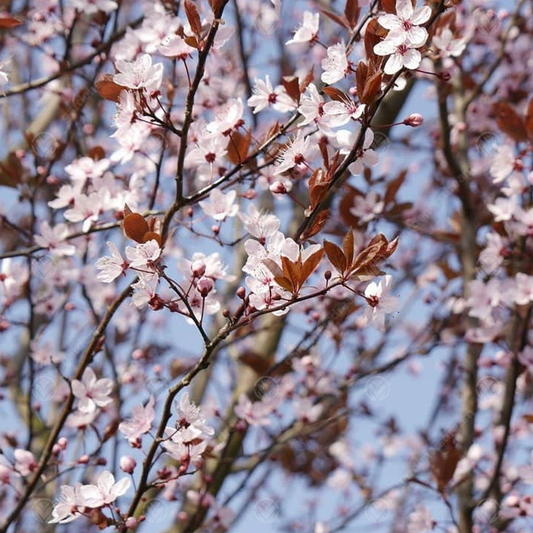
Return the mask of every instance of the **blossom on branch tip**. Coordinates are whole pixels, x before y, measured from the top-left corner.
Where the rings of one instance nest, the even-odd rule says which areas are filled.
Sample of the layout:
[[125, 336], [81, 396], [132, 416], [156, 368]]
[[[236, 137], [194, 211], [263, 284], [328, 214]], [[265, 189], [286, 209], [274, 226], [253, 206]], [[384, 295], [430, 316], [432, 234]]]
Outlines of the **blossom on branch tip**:
[[133, 407], [131, 419], [126, 420], [120, 423], [118, 430], [128, 439], [130, 443], [136, 443], [141, 436], [150, 431], [155, 412], [154, 407], [155, 400], [154, 396], [150, 396], [148, 403], [144, 406], [140, 405]]
[[363, 293], [368, 305], [365, 309], [364, 316], [367, 324], [372, 324], [380, 331], [385, 331], [385, 315], [394, 311], [398, 308], [399, 302], [398, 298], [389, 295], [392, 283], [392, 276], [386, 275], [381, 280], [370, 282]]
[[87, 367], [83, 373], [81, 381], [76, 379], [72, 380], [72, 391], [74, 396], [79, 399], [78, 408], [82, 413], [92, 413], [96, 411], [98, 407], [104, 407], [110, 404], [113, 400], [109, 397], [113, 388], [113, 383], [111, 379], [106, 378], [98, 379], [91, 367]]
[[279, 161], [274, 172], [275, 175], [280, 174], [294, 167], [306, 163], [312, 148], [310, 144], [311, 140], [309, 136], [305, 137], [300, 129], [296, 137], [292, 139], [288, 145], [279, 157]]
[[385, 74], [392, 75], [400, 71], [404, 67], [411, 70], [419, 68], [422, 58], [421, 53], [415, 48], [419, 47], [408, 41], [399, 43], [392, 40], [385, 39], [374, 46], [374, 52], [380, 56], [389, 56], [385, 64], [384, 70]]
[[162, 82], [163, 74], [163, 63], [152, 65], [152, 57], [148, 54], [142, 54], [135, 60], [130, 62], [120, 59], [116, 60], [116, 66], [118, 73], [114, 75], [113, 80], [118, 85], [136, 90], [144, 89], [150, 93], [158, 90]]
[[305, 43], [310, 43], [315, 40], [319, 32], [320, 14], [318, 13], [313, 13], [309, 11], [304, 11], [302, 24], [297, 28], [292, 38], [286, 42], [286, 45]]
[[126, 477], [117, 482], [111, 472], [107, 471], [103, 471], [96, 479], [96, 484], [86, 485], [82, 486], [80, 490], [84, 503], [87, 507], [94, 508], [98, 508], [113, 503], [119, 497], [126, 493], [131, 486], [131, 482], [130, 478]]
[[81, 492], [82, 484], [77, 482], [74, 486], [64, 485], [60, 486], [60, 495], [59, 500], [55, 505], [52, 511], [52, 519], [47, 523], [57, 523], [64, 524], [72, 521], [81, 516], [84, 511], [85, 501]]
[[342, 42], [327, 48], [327, 58], [323, 59], [321, 64], [323, 71], [321, 77], [321, 82], [331, 85], [343, 79], [349, 71], [350, 65], [346, 55], [345, 44]]
[[249, 107], [253, 107], [253, 113], [255, 114], [271, 106], [275, 110], [284, 113], [296, 109], [296, 104], [288, 94], [283, 86], [279, 85], [274, 88], [273, 87], [269, 76], [267, 75], [264, 80], [256, 79], [253, 90], [253, 94], [247, 101]]
[[411, 0], [396, 0], [396, 15], [392, 14], [381, 15], [378, 19], [378, 23], [384, 28], [389, 30], [386, 40], [395, 44], [399, 44], [407, 42], [411, 43], [415, 47], [420, 47], [426, 42], [428, 35], [427, 29], [420, 26], [429, 20], [432, 12], [430, 6], [423, 6], [414, 10]]

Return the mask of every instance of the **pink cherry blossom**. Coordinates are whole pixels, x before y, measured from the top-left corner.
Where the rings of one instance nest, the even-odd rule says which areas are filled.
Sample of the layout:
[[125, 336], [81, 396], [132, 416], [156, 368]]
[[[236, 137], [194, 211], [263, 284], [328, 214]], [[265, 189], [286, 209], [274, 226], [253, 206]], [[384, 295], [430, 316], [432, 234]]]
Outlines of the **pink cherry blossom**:
[[213, 218], [214, 220], [221, 221], [229, 217], [234, 217], [238, 211], [238, 206], [234, 203], [236, 198], [236, 191], [231, 191], [225, 194], [218, 189], [214, 189], [209, 196], [209, 201], [200, 201], [200, 205], [205, 214]]
[[153, 272], [157, 261], [161, 254], [161, 248], [156, 240], [152, 239], [145, 243], [138, 244], [134, 247], [130, 246], [126, 247], [125, 253], [128, 260], [130, 268], [139, 270], [145, 272]]
[[96, 268], [100, 271], [96, 277], [101, 281], [107, 283], [111, 283], [118, 277], [126, 272], [130, 265], [128, 261], [124, 260], [117, 247], [113, 242], [109, 241], [107, 244], [112, 256], [105, 256], [99, 259], [95, 264]]
[[171, 36], [166, 38], [163, 42], [159, 47], [159, 52], [163, 55], [169, 57], [174, 57], [178, 59], [184, 60], [189, 57], [191, 57], [195, 49], [187, 44], [184, 39], [176, 35]]
[[23, 476], [27, 476], [34, 472], [37, 467], [37, 462], [33, 454], [29, 451], [21, 449], [17, 449], [14, 451], [15, 465], [15, 469], [19, 474]]
[[68, 227], [64, 224], [58, 224], [52, 228], [47, 221], [42, 221], [40, 228], [41, 234], [35, 236], [35, 241], [38, 245], [49, 249], [52, 255], [63, 256], [70, 256], [74, 255], [76, 251], [76, 247], [66, 242], [69, 232]]
[[60, 486], [60, 495], [59, 500], [55, 505], [52, 511], [52, 518], [48, 523], [56, 523], [63, 524], [71, 522], [77, 518], [79, 518], [84, 511], [84, 508], [86, 504], [85, 499], [81, 492], [82, 484], [77, 482], [74, 486], [64, 485]]
[[126, 477], [115, 483], [115, 479], [112, 473], [108, 471], [103, 471], [96, 479], [96, 484], [92, 485], [85, 485], [80, 488], [81, 495], [86, 506], [92, 508], [96, 508], [113, 503], [118, 498], [127, 492], [131, 486], [131, 482], [130, 478]]
[[91, 367], [87, 367], [84, 372], [81, 381], [76, 379], [72, 380], [72, 391], [75, 397], [78, 398], [78, 409], [83, 413], [94, 413], [98, 407], [104, 407], [110, 404], [113, 400], [109, 396], [113, 389], [113, 383], [111, 379], [106, 378], [98, 379]]
[[146, 406], [137, 406], [132, 409], [132, 418], [121, 422], [118, 429], [128, 439], [130, 443], [135, 443], [144, 434], [150, 431], [155, 414], [154, 407], [155, 400], [154, 396], [151, 396]]

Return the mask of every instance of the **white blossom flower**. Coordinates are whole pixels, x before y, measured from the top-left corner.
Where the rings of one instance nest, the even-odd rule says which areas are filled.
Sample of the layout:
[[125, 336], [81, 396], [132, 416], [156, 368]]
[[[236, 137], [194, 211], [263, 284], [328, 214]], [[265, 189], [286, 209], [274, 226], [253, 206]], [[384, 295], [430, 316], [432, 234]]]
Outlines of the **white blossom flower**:
[[367, 324], [371, 323], [380, 331], [385, 331], [385, 315], [392, 312], [397, 309], [399, 302], [398, 298], [388, 295], [391, 288], [392, 280], [392, 276], [386, 275], [378, 282], [372, 281], [366, 288], [364, 294], [368, 304], [365, 310], [364, 315]]
[[320, 17], [319, 13], [313, 13], [309, 11], [304, 11], [302, 24], [297, 28], [292, 38], [285, 43], [288, 45], [308, 42], [312, 42], [317, 37], [319, 29]]
[[221, 221], [228, 217], [234, 217], [238, 211], [238, 206], [234, 203], [236, 198], [236, 190], [229, 191], [226, 195], [218, 189], [213, 189], [209, 196], [209, 201], [200, 201], [199, 203], [203, 211], [207, 216], [211, 216], [214, 220]]
[[79, 517], [84, 510], [85, 505], [85, 501], [81, 491], [82, 484], [77, 482], [74, 486], [64, 485], [60, 486], [60, 495], [59, 500], [54, 507], [52, 511], [52, 518], [48, 523], [57, 523], [64, 524], [72, 521]]
[[105, 256], [99, 259], [95, 264], [96, 268], [101, 271], [97, 274], [97, 279], [106, 283], [110, 283], [126, 271], [129, 267], [129, 262], [124, 259], [113, 242], [108, 241], [107, 244], [112, 256]]
[[111, 379], [106, 378], [98, 379], [91, 367], [87, 367], [84, 372], [81, 381], [76, 379], [72, 380], [72, 391], [75, 397], [79, 398], [78, 410], [83, 413], [94, 413], [98, 407], [104, 407], [110, 404], [113, 400], [109, 397], [113, 388], [113, 383]]
[[130, 62], [120, 59], [116, 60], [116, 67], [119, 72], [113, 76], [113, 81], [119, 85], [132, 89], [145, 89], [150, 92], [158, 90], [162, 82], [163, 72], [163, 63], [152, 65], [152, 57], [148, 54], [142, 54], [135, 60]]
[[149, 270], [154, 270], [154, 266], [161, 254], [161, 249], [159, 244], [154, 238], [145, 243], [137, 244], [135, 247], [129, 246], [125, 249], [126, 256], [130, 262], [130, 266], [132, 269], [136, 269], [144, 271]]
[[404, 67], [411, 70], [418, 68], [422, 59], [420, 52], [416, 50], [417, 46], [407, 41], [398, 44], [396, 41], [386, 39], [374, 46], [374, 52], [380, 56], [389, 56], [385, 65], [384, 70], [385, 74], [392, 75], [398, 72]]
[[282, 153], [280, 156], [278, 165], [277, 165], [274, 173], [275, 175], [280, 174], [294, 167], [305, 163], [309, 155], [311, 149], [310, 142], [311, 140], [309, 136], [305, 137], [304, 136], [301, 130], [299, 130], [296, 137], [292, 140]]
[[350, 209], [350, 213], [359, 218], [363, 224], [375, 218], [375, 215], [380, 214], [383, 210], [385, 202], [377, 200], [378, 196], [376, 192], [372, 190], [367, 196], [361, 196], [357, 195], [354, 200], [354, 206]]
[[273, 87], [269, 76], [267, 75], [264, 80], [256, 79], [253, 90], [253, 94], [248, 100], [248, 105], [253, 108], [253, 114], [257, 113], [268, 107], [272, 107], [275, 110], [284, 113], [296, 109], [296, 104], [286, 92], [285, 88], [281, 85]]
[[323, 72], [321, 76], [322, 83], [323, 82], [330, 85], [335, 83], [344, 78], [349, 69], [349, 63], [346, 55], [345, 46], [343, 42], [334, 45], [327, 48], [327, 58], [322, 60], [322, 66]]
[[381, 26], [389, 30], [386, 40], [393, 43], [398, 44], [409, 42], [415, 47], [420, 47], [426, 42], [428, 35], [427, 30], [420, 26], [429, 20], [432, 12], [430, 6], [423, 6], [414, 10], [411, 0], [396, 0], [396, 15], [392, 14], [386, 14], [379, 17], [378, 21]]
[[36, 244], [44, 248], [48, 248], [52, 255], [63, 256], [71, 256], [75, 254], [76, 250], [75, 246], [67, 243], [66, 239], [69, 233], [66, 224], [57, 224], [52, 229], [47, 221], [43, 221], [40, 226], [40, 235], [35, 235], [35, 240]]
[[103, 471], [96, 480], [96, 484], [86, 485], [81, 487], [80, 491], [85, 505], [91, 508], [98, 508], [113, 503], [119, 497], [126, 493], [131, 485], [131, 479], [126, 477], [115, 483], [115, 479], [112, 473], [108, 471]]

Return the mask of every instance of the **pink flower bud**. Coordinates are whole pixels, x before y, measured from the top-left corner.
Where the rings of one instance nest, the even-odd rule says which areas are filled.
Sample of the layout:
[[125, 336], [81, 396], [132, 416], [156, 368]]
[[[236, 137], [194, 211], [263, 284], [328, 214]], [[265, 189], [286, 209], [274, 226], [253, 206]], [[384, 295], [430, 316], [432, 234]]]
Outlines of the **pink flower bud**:
[[206, 270], [206, 266], [204, 262], [201, 260], [197, 260], [192, 263], [191, 268], [192, 272], [195, 277], [199, 277], [203, 276]]
[[417, 113], [414, 113], [404, 120], [404, 124], [413, 127], [418, 127], [422, 125], [424, 121], [423, 116]]
[[138, 524], [137, 520], [133, 517], [128, 517], [125, 522], [126, 527], [132, 529], [134, 529]]
[[269, 186], [270, 191], [274, 194], [284, 194], [288, 191], [287, 190], [285, 186], [282, 182], [278, 181], [276, 181]]
[[136, 462], [134, 458], [130, 456], [122, 456], [120, 459], [120, 468], [126, 473], [131, 474], [133, 473], [137, 463]]
[[77, 461], [78, 464], [88, 464], [90, 459], [88, 455], [86, 454], [85, 454], [81, 456]]
[[209, 278], [201, 278], [197, 284], [197, 288], [200, 293], [204, 298], [213, 290], [214, 286], [214, 281]]
[[246, 291], [244, 287], [239, 287], [236, 292], [236, 294], [240, 299], [244, 299], [246, 295]]
[[135, 349], [132, 353], [132, 359], [134, 360], [138, 360], [143, 359], [144, 355], [144, 351], [141, 349]]
[[67, 448], [68, 440], [64, 437], [60, 437], [62, 438], [58, 439], [57, 444], [62, 450], [65, 450]]

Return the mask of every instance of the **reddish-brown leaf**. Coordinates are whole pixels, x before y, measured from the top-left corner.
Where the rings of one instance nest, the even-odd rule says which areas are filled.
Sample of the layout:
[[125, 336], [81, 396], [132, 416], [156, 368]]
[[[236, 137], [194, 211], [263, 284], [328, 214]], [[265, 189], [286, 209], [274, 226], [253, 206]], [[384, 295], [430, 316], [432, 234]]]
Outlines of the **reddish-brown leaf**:
[[351, 266], [351, 271], [356, 274], [361, 270], [376, 262], [375, 259], [381, 248], [381, 244], [372, 244], [372, 243], [359, 253], [353, 262]]
[[347, 0], [344, 11], [345, 18], [352, 29], [356, 26], [359, 17], [360, 11], [358, 0]]
[[346, 270], [348, 265], [346, 258], [342, 250], [335, 244], [329, 241], [324, 240], [324, 246], [325, 252], [329, 260], [339, 273], [343, 274]]
[[186, 36], [185, 35], [184, 40], [186, 43], [187, 44], [193, 48], [194, 48], [198, 49], [199, 43], [198, 39], [196, 36], [190, 35], [191, 36]]
[[318, 144], [321, 155], [323, 160], [324, 166], [327, 169], [329, 169], [329, 159], [328, 146], [329, 142], [326, 137], [321, 137]]
[[326, 16], [341, 26], [349, 30], [350, 26], [348, 22], [341, 16], [332, 11], [322, 8], [319, 10]]
[[325, 251], [321, 249], [309, 256], [307, 260], [303, 263], [301, 276], [300, 279], [300, 286], [302, 286], [312, 273], [313, 273], [320, 263], [322, 259]]
[[318, 234], [323, 228], [330, 214], [330, 209], [326, 210], [323, 210], [318, 214], [313, 223], [311, 227], [307, 230], [305, 232], [302, 237], [305, 240], [309, 239], [314, 236]]
[[231, 132], [227, 148], [227, 156], [230, 161], [235, 164], [243, 163], [246, 160], [251, 143], [251, 130], [250, 130], [244, 135], [237, 131]]
[[209, 0], [209, 3], [211, 7], [213, 12], [217, 18], [219, 18], [225, 5], [227, 2], [227, 0]]
[[453, 477], [458, 463], [461, 458], [461, 453], [455, 442], [455, 437], [453, 434], [449, 434], [443, 440], [440, 448], [433, 453], [430, 458], [430, 469], [433, 477], [437, 484], [437, 487], [440, 493], [444, 493], [447, 486]]
[[333, 100], [343, 102], [348, 101], [351, 99], [342, 91], [332, 86], [327, 86], [323, 88], [323, 92]]
[[300, 91], [299, 80], [297, 76], [284, 76], [282, 79], [282, 83], [287, 93], [291, 99], [298, 103], [300, 102]]
[[517, 142], [527, 141], [528, 137], [524, 121], [512, 107], [506, 102], [500, 102], [493, 105], [493, 109], [497, 123], [500, 129], [510, 137]]
[[22, 24], [23, 23], [19, 20], [13, 17], [0, 17], [0, 29], [8, 29], [16, 27]]
[[286, 255], [281, 257], [282, 262], [282, 266], [284, 274], [284, 277], [288, 278], [291, 281], [294, 293], [298, 292], [301, 287], [300, 282], [301, 275], [302, 271], [300, 262], [292, 262]]
[[325, 197], [329, 189], [329, 181], [326, 175], [322, 169], [316, 169], [309, 181], [310, 197], [310, 205], [313, 210]]
[[386, 12], [392, 14], [396, 14], [396, 0], [380, 0], [381, 8]]
[[307, 74], [300, 84], [300, 94], [304, 92], [311, 82], [313, 82], [314, 78], [314, 67], [311, 67]]
[[407, 170], [402, 170], [398, 176], [387, 185], [384, 200], [385, 206], [393, 202], [394, 202], [397, 193], [404, 182], [407, 174]]
[[149, 231], [144, 234], [143, 238], [143, 242], [145, 243], [151, 240], [156, 240], [160, 247], [162, 246], [162, 239], [160, 235], [159, 234], [152, 231]]
[[113, 76], [110, 74], [104, 74], [100, 80], [96, 81], [95, 85], [98, 92], [102, 98], [109, 101], [118, 102], [120, 93], [126, 88], [119, 85], [113, 81]]
[[340, 214], [343, 221], [347, 227], [357, 227], [361, 226], [359, 217], [352, 214], [350, 210], [354, 205], [356, 195], [357, 196], [363, 196], [363, 193], [354, 187], [350, 186], [347, 186], [348, 191], [341, 199], [339, 206]]
[[374, 103], [377, 96], [381, 89], [382, 74], [379, 70], [378, 72], [371, 76], [366, 79], [364, 90], [360, 98], [360, 101], [365, 104], [369, 104]]
[[143, 243], [145, 234], [149, 231], [149, 227], [146, 221], [143, 216], [138, 213], [131, 213], [124, 216], [123, 223], [123, 231], [125, 236], [139, 243]]
[[365, 51], [368, 59], [374, 62], [378, 59], [374, 51], [374, 46], [379, 43], [384, 32], [378, 22], [377, 19], [373, 18], [369, 22], [366, 29], [364, 39]]
[[357, 95], [363, 95], [366, 83], [368, 72], [368, 67], [365, 61], [360, 60], [358, 63], [356, 70], [356, 77]]
[[7, 157], [7, 158], [0, 162], [0, 186], [10, 187], [14, 188], [21, 183], [24, 170], [20, 160], [14, 152], [10, 152]]
[[350, 228], [345, 237], [343, 241], [343, 249], [348, 265], [352, 265], [354, 257], [354, 252], [355, 250], [353, 228]]
[[186, 15], [192, 30], [194, 34], [198, 37], [200, 37], [202, 32], [201, 18], [200, 17], [196, 5], [190, 0], [185, 0], [184, 5]]
[[531, 99], [528, 106], [525, 117], [525, 125], [526, 131], [530, 140], [533, 141], [533, 98], [531, 98]]
[[293, 284], [291, 280], [283, 276], [277, 277], [277, 275], [274, 279], [275, 282], [283, 288], [288, 291], [292, 293], [295, 293]]
[[354, 272], [350, 275], [360, 281], [369, 281], [374, 279], [377, 277], [385, 274], [385, 272], [379, 268], [379, 266], [375, 263], [371, 262], [366, 265], [361, 267], [360, 267]]

